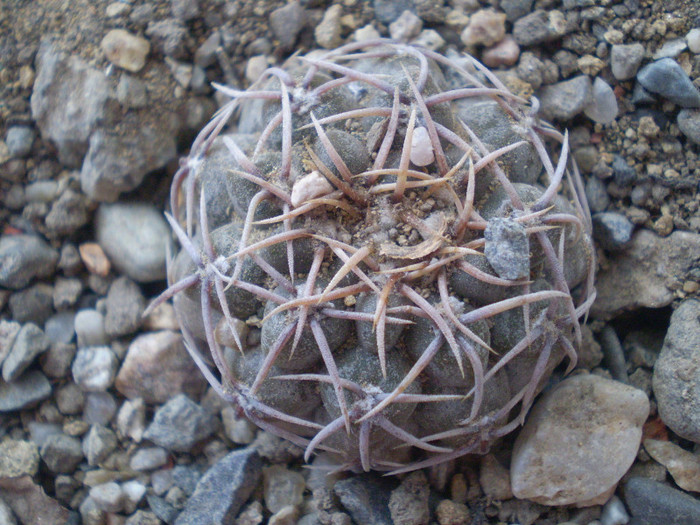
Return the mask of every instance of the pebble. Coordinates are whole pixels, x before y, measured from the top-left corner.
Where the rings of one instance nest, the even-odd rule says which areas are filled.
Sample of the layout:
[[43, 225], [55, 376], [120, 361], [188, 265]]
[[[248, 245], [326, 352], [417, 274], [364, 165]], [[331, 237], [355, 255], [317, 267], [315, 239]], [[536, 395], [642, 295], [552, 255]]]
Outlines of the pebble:
[[[159, 20], [153, 20], [149, 21], [145, 33], [151, 40], [152, 45], [165, 56], [173, 58], [185, 58], [186, 54], [186, 42], [188, 35], [188, 29], [178, 20], [174, 18], [166, 18]], [[132, 16], [138, 12], [135, 9]]]
[[109, 274], [111, 267], [110, 262], [99, 244], [92, 242], [88, 242], [80, 245], [78, 249], [80, 258], [89, 272], [105, 278]]
[[439, 525], [468, 525], [472, 522], [469, 508], [464, 504], [445, 499], [445, 500], [440, 501], [436, 509], [436, 514]]
[[392, 518], [388, 507], [393, 483], [383, 480], [379, 480], [370, 475], [350, 477], [336, 482], [333, 487], [334, 492], [355, 523], [363, 523], [377, 525], [393, 525]]
[[205, 391], [207, 382], [185, 349], [181, 334], [171, 331], [161, 331], [138, 336], [130, 345], [115, 382], [116, 389], [129, 399], [142, 398], [146, 403], [153, 404], [164, 403], [176, 395], [185, 393], [195, 398]]
[[4, 360], [9, 353], [11, 349], [15, 339], [21, 328], [21, 324], [15, 321], [0, 319], [0, 364], [2, 364]]
[[642, 44], [636, 43], [627, 45], [621, 44], [613, 45], [611, 49], [610, 60], [613, 75], [618, 81], [627, 80], [635, 77], [638, 71], [645, 54], [645, 50]]
[[108, 392], [87, 392], [83, 415], [84, 421], [90, 424], [96, 424], [107, 425], [113, 418], [117, 410], [117, 403], [113, 396]]
[[506, 14], [506, 20], [509, 22], [514, 22], [531, 12], [534, 0], [502, 0], [500, 3], [500, 7]]
[[432, 29], [423, 29], [420, 33], [412, 42], [413, 44], [424, 47], [429, 50], [436, 51], [440, 49], [445, 45], [445, 41], [440, 34], [436, 31]]
[[423, 25], [423, 21], [410, 10], [405, 10], [398, 18], [389, 25], [389, 31], [391, 38], [403, 42], [407, 42], [418, 36], [422, 29]]
[[661, 523], [672, 523], [676, 525], [692, 525], [700, 523], [700, 501], [685, 493], [669, 486], [646, 478], [632, 477], [626, 483], [624, 489], [624, 500], [632, 516], [634, 525], [657, 525]]
[[506, 17], [505, 13], [498, 12], [493, 9], [482, 9], [472, 14], [467, 25], [462, 32], [460, 36], [462, 43], [466, 46], [471, 46], [482, 45], [487, 47], [491, 47], [501, 41], [505, 35], [505, 25]]
[[37, 236], [20, 234], [21, 235], [3, 235], [0, 239], [0, 286], [15, 290], [23, 288], [35, 278], [47, 278], [54, 274], [59, 255], [57, 251], [50, 247], [44, 240]]
[[203, 475], [195, 465], [177, 465], [172, 471], [174, 484], [182, 490], [188, 496], [192, 495], [196, 489], [197, 484]]
[[592, 86], [591, 81], [588, 76], [582, 75], [571, 79], [542, 87], [539, 93], [539, 98], [541, 105], [540, 112], [547, 118], [565, 121], [570, 119], [582, 112], [589, 103], [591, 99]]
[[10, 311], [13, 319], [20, 322], [32, 322], [38, 325], [43, 325], [50, 316], [54, 314], [53, 305], [53, 286], [43, 283], [35, 283], [35, 284], [23, 290], [14, 293], [10, 296], [9, 303]]
[[601, 180], [596, 177], [587, 177], [585, 185], [585, 192], [591, 212], [601, 212], [606, 210], [610, 203], [610, 199], [605, 185]]
[[137, 471], [144, 471], [153, 470], [165, 465], [168, 461], [168, 452], [164, 449], [160, 447], [149, 447], [139, 449], [134, 453], [130, 461], [130, 468]]
[[4, 525], [18, 525], [11, 508], [4, 502], [4, 501], [0, 499], [0, 523]]
[[109, 337], [115, 337], [122, 336], [134, 333], [139, 327], [142, 321], [142, 314], [145, 308], [145, 299], [139, 286], [133, 281], [127, 277], [120, 277], [111, 284], [106, 300], [105, 331]]
[[148, 102], [148, 97], [145, 83], [137, 78], [127, 74], [120, 75], [116, 90], [116, 96], [121, 105], [128, 109], [134, 109], [146, 106]]
[[40, 449], [40, 455], [46, 465], [52, 472], [57, 473], [72, 474], [83, 459], [83, 455], [81, 442], [75, 438], [62, 433], [56, 433], [47, 437]]
[[616, 97], [611, 87], [600, 77], [596, 77], [593, 83], [591, 93], [591, 101], [584, 107], [584, 114], [596, 123], [605, 125], [614, 121], [618, 114], [618, 105]]
[[215, 417], [183, 394], [180, 394], [170, 400], [156, 411], [153, 421], [146, 430], [144, 437], [158, 445], [172, 451], [181, 452], [187, 452], [198, 442], [206, 438], [216, 430], [217, 422]]
[[389, 503], [389, 508], [393, 522], [398, 525], [427, 525], [430, 520], [430, 511], [429, 504], [430, 488], [424, 471], [417, 471], [411, 473], [403, 479], [398, 487], [391, 492]]
[[663, 45], [654, 53], [653, 58], [655, 60], [666, 58], [675, 58], [688, 48], [685, 38], [676, 38], [678, 39], [669, 40], [663, 43]]
[[93, 466], [98, 465], [104, 461], [117, 447], [117, 438], [114, 432], [104, 425], [94, 424], [83, 440], [82, 446], [84, 456], [88, 459], [88, 464]]
[[510, 481], [510, 472], [491, 454], [486, 454], [481, 460], [479, 475], [479, 481], [484, 494], [491, 500], [507, 500], [512, 498], [513, 494]]
[[513, 494], [520, 499], [527, 499], [545, 505], [590, 504], [602, 496], [605, 502], [618, 482], [632, 464], [636, 456], [642, 436], [642, 426], [649, 414], [649, 400], [643, 392], [623, 384], [594, 375], [584, 374], [565, 379], [536, 402], [515, 442], [511, 462], [511, 479]]
[[250, 57], [247, 63], [245, 73], [246, 78], [250, 83], [254, 83], [264, 72], [268, 67], [267, 57], [264, 55], [255, 55], [257, 56]]
[[690, 51], [695, 54], [700, 54], [700, 28], [693, 28], [687, 33], [686, 38], [687, 43]]
[[678, 113], [677, 120], [678, 128], [690, 141], [700, 145], [700, 110], [687, 109], [683, 109]]
[[116, 426], [120, 437], [130, 439], [137, 443], [140, 442], [145, 431], [145, 405], [142, 399], [137, 399], [124, 401], [118, 412]]
[[517, 63], [520, 53], [520, 48], [513, 37], [507, 36], [497, 44], [490, 48], [485, 50], [482, 56], [482, 61], [487, 67], [496, 68], [504, 66], [511, 66]]
[[[75, 519], [69, 520], [69, 512], [54, 499], [46, 494], [42, 486], [34, 482], [32, 478], [28, 476], [13, 479], [11, 483], [6, 483], [0, 490], [0, 498], [4, 499], [21, 524], [69, 524], [77, 523]], [[11, 521], [3, 522], [12, 525], [15, 519], [11, 517]], [[0, 519], [3, 514], [0, 510]]]
[[484, 252], [489, 263], [499, 276], [504, 279], [513, 280], [522, 279], [530, 274], [530, 253], [528, 237], [524, 227], [514, 220], [506, 218], [493, 218], [488, 221], [484, 234], [485, 244]]
[[654, 93], [684, 108], [693, 108], [700, 107], [700, 93], [686, 73], [676, 61], [670, 58], [664, 58], [645, 65], [637, 74], [637, 80], [647, 91]]
[[199, 525], [206, 522], [223, 523], [231, 523], [238, 514], [242, 506], [246, 502], [257, 486], [262, 475], [262, 462], [257, 453], [251, 449], [241, 449], [229, 453], [217, 462], [201, 477], [194, 492], [187, 502], [182, 512], [175, 521], [175, 525]]
[[150, 51], [150, 43], [145, 39], [134, 35], [123, 29], [113, 29], [108, 32], [102, 40], [100, 46], [109, 61], [116, 66], [134, 73], [140, 71], [145, 65], [147, 56]]
[[513, 36], [520, 46], [531, 46], [559, 39], [567, 33], [567, 22], [562, 12], [557, 10], [552, 10], [546, 11], [538, 9], [523, 17], [518, 19], [513, 26]]
[[134, 124], [124, 127], [119, 135], [99, 128], [90, 136], [88, 149], [80, 173], [81, 191], [94, 201], [105, 202], [115, 202], [120, 194], [137, 188], [148, 173], [163, 167], [176, 158], [176, 136], [182, 122], [171, 114], [160, 112], [159, 126]]
[[0, 444], [0, 481], [9, 478], [17, 478], [23, 476], [33, 476], [37, 473], [39, 466], [39, 453], [36, 444], [29, 441], [10, 439], [5, 439]]
[[104, 316], [96, 310], [90, 309], [81, 310], [75, 315], [74, 322], [74, 330], [77, 336], [78, 347], [97, 346], [108, 344], [108, 338], [105, 332], [104, 325]]
[[5, 381], [10, 382], [20, 376], [35, 359], [38, 355], [46, 351], [49, 346], [49, 341], [44, 332], [39, 327], [32, 323], [26, 323], [19, 331], [15, 338], [11, 349], [9, 353], [2, 363], [2, 376]]
[[273, 465], [263, 469], [263, 495], [266, 507], [270, 512], [275, 513], [288, 505], [295, 506], [301, 504], [303, 499], [302, 495], [305, 489], [306, 485], [304, 478], [300, 473], [293, 471], [279, 465]]
[[31, 99], [31, 114], [41, 132], [42, 137], [55, 145], [61, 163], [70, 168], [79, 168], [88, 146], [88, 141], [97, 124], [106, 118], [108, 101], [111, 96], [111, 88], [105, 73], [90, 66], [76, 55], [69, 56], [61, 51], [59, 45], [47, 39], [42, 42], [36, 56], [37, 72]]
[[31, 151], [34, 139], [34, 132], [32, 128], [25, 126], [12, 126], [8, 128], [5, 139], [5, 142], [8, 148], [10, 156], [14, 158], [19, 158], [27, 156]]
[[604, 506], [600, 518], [600, 525], [626, 525], [629, 521], [629, 516], [625, 508], [624, 504], [619, 497], [613, 496]]
[[634, 225], [622, 214], [615, 212], [601, 212], [593, 215], [593, 228], [594, 238], [604, 249], [612, 251], [622, 250], [630, 243], [634, 229]]
[[46, 377], [40, 372], [32, 369], [9, 384], [0, 380], [0, 412], [7, 412], [19, 410], [33, 406], [40, 401], [50, 397], [52, 389], [51, 385]]
[[321, 21], [316, 27], [314, 31], [315, 39], [319, 46], [326, 49], [332, 49], [341, 44], [341, 26], [342, 6], [338, 4], [334, 4], [329, 6], [325, 12]]
[[353, 39], [358, 42], [373, 40], [381, 37], [380, 33], [377, 30], [373, 25], [369, 24], [365, 26], [356, 30], [353, 35]]
[[665, 466], [678, 486], [687, 491], [696, 492], [700, 492], [700, 455], [690, 452], [671, 442], [652, 439], [646, 439], [644, 442], [644, 448], [653, 459]]
[[231, 406], [227, 406], [222, 410], [221, 414], [224, 427], [224, 431], [226, 435], [233, 443], [245, 445], [252, 443], [256, 437], [257, 428], [249, 421], [244, 417], [238, 417], [235, 408]]
[[69, 278], [57, 277], [55, 281], [53, 292], [53, 306], [57, 311], [65, 310], [75, 305], [82, 294], [83, 290], [83, 285], [81, 280], [77, 278]]
[[114, 204], [101, 204], [97, 212], [96, 223], [97, 240], [117, 270], [138, 282], [146, 283], [165, 279], [165, 266], [166, 244], [170, 234], [170, 229], [160, 211], [153, 205], [142, 203], [118, 203]]
[[274, 36], [279, 42], [282, 50], [289, 50], [293, 48], [299, 33], [305, 24], [306, 20], [305, 10], [298, 1], [293, 1], [272, 11], [269, 16], [269, 24]]
[[173, 16], [183, 21], [190, 20], [197, 17], [200, 13], [200, 8], [197, 0], [171, 0], [171, 11]]
[[104, 391], [112, 385], [118, 366], [118, 361], [114, 353], [109, 347], [103, 346], [91, 346], [78, 349], [74, 360], [71, 369], [74, 381], [83, 391], [90, 392], [97, 392]]
[[700, 301], [692, 298], [682, 302], [673, 313], [661, 352], [654, 366], [653, 387], [658, 406], [659, 414], [666, 425], [677, 435], [700, 444], [700, 409], [700, 388], [699, 379], [694, 372], [700, 365]]
[[109, 513], [116, 513], [121, 511], [123, 507], [124, 495], [120, 486], [120, 485], [115, 482], [108, 482], [92, 487], [89, 492], [89, 495], [93, 500], [98, 508], [103, 511]]
[[635, 169], [628, 164], [624, 157], [617, 154], [613, 156], [613, 161], [612, 166], [615, 183], [620, 187], [625, 187], [629, 186], [637, 180], [637, 173]]
[[125, 513], [129, 514], [133, 512], [138, 504], [140, 503], [147, 490], [146, 486], [138, 480], [131, 480], [122, 484], [121, 488], [124, 495], [124, 507]]
[[632, 310], [640, 307], [659, 308], [666, 306], [675, 298], [674, 283], [683, 282], [691, 269], [700, 257], [700, 234], [676, 230], [667, 237], [661, 237], [645, 228], [634, 233], [631, 241], [626, 250], [620, 252], [609, 261], [609, 266], [597, 273], [597, 298], [591, 310], [591, 315], [595, 318], [607, 320], [626, 310]]

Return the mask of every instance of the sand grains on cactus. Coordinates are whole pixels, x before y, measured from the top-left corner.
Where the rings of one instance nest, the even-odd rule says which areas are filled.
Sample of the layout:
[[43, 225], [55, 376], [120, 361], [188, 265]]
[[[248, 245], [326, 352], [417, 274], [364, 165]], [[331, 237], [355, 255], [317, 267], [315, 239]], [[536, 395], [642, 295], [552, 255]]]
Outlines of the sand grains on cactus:
[[578, 170], [568, 154], [567, 138], [536, 117], [537, 103], [512, 95], [494, 74], [469, 56], [446, 57], [434, 51], [381, 39], [293, 57], [279, 67], [271, 67], [246, 91], [215, 85], [228, 99], [197, 137], [172, 182], [169, 221], [180, 247], [168, 269], [169, 287], [151, 306], [173, 299], [187, 349], [214, 389], [258, 426], [304, 447], [307, 461], [315, 453], [331, 454], [340, 469], [397, 473], [438, 464], [467, 454], [484, 453], [491, 444], [517, 427], [556, 366], [573, 369], [581, 339], [580, 324], [595, 297], [591, 221]]

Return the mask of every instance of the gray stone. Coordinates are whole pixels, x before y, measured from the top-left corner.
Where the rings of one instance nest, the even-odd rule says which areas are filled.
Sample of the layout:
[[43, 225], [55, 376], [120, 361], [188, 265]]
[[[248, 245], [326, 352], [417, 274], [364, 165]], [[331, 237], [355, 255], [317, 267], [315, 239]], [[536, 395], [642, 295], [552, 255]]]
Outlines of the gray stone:
[[90, 137], [89, 146], [81, 171], [80, 177], [82, 191], [93, 200], [105, 202], [115, 202], [121, 193], [132, 190], [140, 185], [147, 173], [163, 167], [176, 157], [175, 132], [172, 125], [167, 124], [169, 120], [166, 115], [163, 126], [157, 127], [133, 125], [121, 134], [101, 129], [94, 132]]
[[406, 42], [418, 36], [422, 29], [423, 24], [422, 20], [409, 10], [402, 12], [401, 16], [389, 25], [389, 29], [392, 40], [393, 39]]
[[71, 368], [74, 381], [83, 391], [94, 392], [104, 391], [112, 385], [117, 370], [118, 364], [116, 356], [109, 347], [101, 346], [87, 347], [79, 349], [76, 355]]
[[89, 201], [86, 196], [79, 192], [68, 189], [61, 194], [61, 195], [52, 205], [50, 210], [45, 219], [45, 223], [50, 232], [54, 235], [69, 235], [88, 223], [90, 218], [89, 209]]
[[198, 442], [211, 435], [216, 429], [216, 418], [190, 399], [185, 394], [180, 394], [172, 399], [156, 411], [153, 421], [144, 434], [145, 438], [169, 450], [180, 452], [187, 452]]
[[608, 124], [615, 120], [618, 114], [618, 105], [616, 97], [611, 87], [601, 77], [596, 77], [591, 90], [591, 100], [588, 105], [584, 108], [584, 114], [593, 121], [600, 124]]
[[177, 18], [183, 21], [191, 20], [199, 15], [200, 9], [197, 0], [171, 0], [171, 13]]
[[116, 513], [122, 511], [124, 500], [124, 495], [119, 485], [115, 482], [108, 482], [92, 487], [89, 492], [89, 495], [93, 500], [98, 508], [103, 511], [109, 513]]
[[54, 272], [58, 258], [58, 252], [37, 236], [31, 235], [15, 235], [9, 236], [5, 235], [0, 238], [0, 286], [16, 290], [25, 287], [32, 279], [50, 277]]
[[161, 525], [162, 523], [155, 513], [149, 511], [137, 510], [134, 514], [129, 517], [124, 523], [124, 525]]
[[31, 111], [44, 139], [55, 143], [61, 163], [72, 168], [79, 167], [87, 150], [88, 140], [95, 127], [108, 116], [108, 102], [111, 95], [111, 89], [104, 73], [90, 66], [77, 56], [67, 56], [59, 50], [58, 46], [47, 40], [40, 45], [36, 58], [37, 72], [31, 99]]
[[677, 283], [682, 283], [689, 278], [689, 273], [700, 258], [700, 234], [681, 231], [675, 231], [667, 237], [661, 237], [648, 230], [642, 229], [635, 232], [628, 247], [611, 258], [609, 266], [597, 274], [597, 287], [598, 296], [591, 310], [592, 317], [607, 320], [625, 311], [641, 307], [660, 308], [671, 303], [676, 296], [674, 291]]
[[230, 453], [221, 459], [206, 472], [199, 481], [193, 494], [189, 499], [183, 511], [175, 521], [175, 525], [199, 525], [203, 523], [232, 523], [244, 503], [249, 497], [258, 484], [261, 476], [261, 460], [256, 451], [249, 449], [242, 449]]
[[55, 473], [71, 474], [77, 467], [83, 459], [83, 454], [81, 442], [77, 439], [62, 433], [57, 433], [49, 436], [44, 442], [40, 450], [41, 457], [51, 471]]
[[588, 177], [585, 186], [585, 191], [589, 206], [592, 212], [604, 212], [610, 203], [610, 199], [605, 185], [601, 180], [596, 177]]
[[641, 441], [643, 424], [649, 413], [649, 400], [643, 392], [619, 382], [588, 374], [568, 378], [549, 391], [535, 404], [514, 444], [511, 466], [511, 479], [513, 494], [520, 499], [527, 499], [545, 505], [584, 504], [603, 497], [605, 502], [621, 478], [633, 463]]
[[0, 498], [0, 524], [5, 525], [17, 525], [17, 522], [14, 516], [10, 507]]
[[682, 107], [689, 108], [700, 107], [700, 93], [686, 73], [676, 61], [670, 58], [664, 58], [645, 65], [637, 74], [637, 80], [647, 91], [654, 93]]
[[284, 50], [292, 49], [298, 35], [305, 23], [305, 11], [301, 4], [297, 1], [293, 1], [272, 11], [269, 16], [269, 21], [270, 27], [275, 37], [280, 42], [280, 47]]
[[567, 24], [566, 20], [561, 12], [557, 10], [546, 11], [542, 10], [535, 10], [535, 11], [517, 20], [513, 26], [513, 35], [518, 44], [522, 46], [530, 46], [552, 41], [560, 38], [566, 34], [567, 30]]
[[677, 123], [680, 130], [690, 141], [696, 144], [700, 144], [700, 110], [684, 109], [678, 113], [677, 119]]
[[141, 398], [147, 403], [163, 403], [181, 392], [196, 397], [205, 391], [207, 383], [185, 348], [180, 334], [172, 331], [162, 331], [142, 335], [133, 340], [129, 348], [115, 382], [116, 389], [130, 399]]
[[7, 130], [5, 142], [12, 157], [25, 157], [30, 153], [34, 139], [34, 132], [32, 128], [24, 126], [12, 126]]
[[700, 28], [696, 28], [692, 29], [687, 33], [686, 38], [687, 43], [689, 48], [692, 53], [696, 54], [700, 54]]
[[79, 347], [98, 346], [108, 343], [108, 339], [105, 332], [104, 325], [104, 316], [96, 310], [90, 309], [81, 310], [75, 315], [74, 322], [74, 329], [77, 336], [77, 342]]
[[153, 470], [166, 464], [168, 460], [168, 453], [165, 449], [158, 447], [149, 447], [139, 449], [135, 452], [130, 461], [130, 468], [137, 471], [144, 471]]
[[[48, 496], [40, 484], [34, 482], [31, 476], [23, 476], [17, 478], [0, 480], [0, 501], [4, 500], [14, 513], [21, 524], [70, 524], [77, 523], [73, 520], [69, 520], [69, 512], [64, 508], [53, 498]], [[14, 520], [4, 523], [13, 524]]]
[[2, 364], [2, 376], [5, 381], [10, 382], [19, 377], [24, 370], [33, 362], [36, 356], [46, 351], [49, 347], [49, 343], [48, 339], [42, 330], [37, 326], [31, 323], [26, 323], [20, 330], [15, 339], [9, 354]]
[[167, 524], [171, 524], [175, 523], [178, 516], [178, 510], [175, 508], [163, 498], [158, 497], [154, 495], [148, 494], [146, 498], [149, 506], [158, 518]]
[[430, 519], [429, 499], [430, 489], [427, 479], [423, 471], [417, 471], [410, 474], [402, 480], [400, 485], [392, 491], [389, 503], [389, 507], [392, 519], [395, 524], [408, 525], [425, 525], [429, 523]]
[[531, 12], [534, 0], [501, 0], [500, 7], [506, 14], [506, 20], [510, 22], [514, 22]]
[[103, 425], [96, 424], [91, 427], [89, 433], [84, 437], [82, 445], [83, 452], [88, 461], [88, 465], [97, 465], [104, 461], [117, 447], [117, 438], [114, 432]]
[[74, 278], [57, 277], [54, 282], [53, 295], [53, 305], [56, 310], [65, 310], [75, 305], [83, 291], [83, 285], [80, 279]]
[[632, 516], [634, 525], [657, 525], [661, 523], [672, 523], [676, 525], [695, 525], [700, 522], [700, 501], [683, 492], [653, 480], [637, 477], [631, 477], [626, 483], [624, 489], [624, 498]]
[[614, 212], [604, 212], [593, 215], [593, 227], [594, 239], [605, 249], [612, 251], [620, 250], [626, 247], [631, 241], [634, 227], [630, 220], [620, 213]]
[[74, 323], [75, 315], [74, 311], [64, 311], [54, 315], [46, 321], [44, 329], [45, 329], [45, 333], [51, 344], [67, 344], [72, 342], [75, 335]]
[[333, 490], [340, 500], [341, 504], [349, 513], [355, 523], [361, 523], [369, 525], [394, 525], [389, 510], [390, 493], [396, 484], [385, 480], [379, 480], [371, 475], [363, 475], [348, 478], [335, 483]]
[[530, 275], [530, 253], [528, 237], [527, 233], [522, 225], [514, 220], [506, 218], [493, 218], [488, 220], [484, 235], [486, 241], [484, 252], [489, 263], [501, 278], [512, 280], [522, 279]]
[[627, 187], [637, 180], [637, 173], [635, 169], [628, 164], [625, 158], [619, 155], [614, 155], [612, 166], [614, 179], [616, 184], [621, 187]]
[[105, 330], [108, 335], [113, 337], [127, 335], [136, 331], [142, 322], [142, 314], [145, 308], [145, 299], [140, 288], [137, 284], [127, 277], [120, 277], [111, 284], [107, 297], [106, 303]]
[[658, 405], [659, 413], [665, 424], [681, 437], [700, 444], [700, 378], [693, 372], [700, 367], [700, 300], [688, 299], [680, 304], [673, 314], [663, 347], [654, 367], [653, 386]]
[[145, 107], [148, 102], [148, 97], [146, 89], [146, 84], [140, 79], [127, 74], [122, 74], [117, 85], [116, 92], [117, 98], [121, 105], [128, 109]]
[[637, 73], [643, 59], [645, 51], [644, 46], [639, 43], [625, 45], [621, 44], [612, 46], [610, 56], [612, 73], [615, 78], [620, 81], [634, 78]]
[[343, 9], [341, 5], [337, 4], [332, 4], [327, 8], [321, 21], [316, 27], [314, 31], [315, 39], [319, 46], [328, 49], [333, 49], [342, 43], [341, 36], [341, 25], [340, 21]]
[[36, 283], [31, 286], [23, 290], [15, 292], [10, 296], [9, 305], [13, 319], [23, 323], [28, 322], [32, 322], [38, 325], [43, 325], [48, 318], [54, 313], [53, 306], [53, 294], [54, 290], [51, 285], [44, 283]]
[[155, 206], [138, 203], [117, 203], [115, 204], [103, 204], [99, 207], [96, 218], [97, 239], [105, 252], [116, 269], [138, 282], [151, 282], [165, 279], [165, 261], [166, 247], [170, 234], [170, 229], [160, 211]]
[[539, 93], [539, 98], [541, 105], [540, 113], [546, 118], [550, 119], [565, 120], [569, 120], [584, 110], [590, 101], [592, 86], [591, 82], [588, 76], [583, 75], [551, 85], [544, 86]]
[[280, 465], [273, 465], [263, 469], [263, 494], [266, 507], [270, 512], [275, 513], [289, 505], [294, 506], [299, 505], [302, 501], [302, 496], [306, 486], [304, 478], [300, 473], [292, 471]]
[[195, 465], [177, 465], [172, 471], [173, 482], [178, 487], [186, 494], [189, 496], [193, 494], [199, 481], [203, 475]]
[[107, 425], [111, 421], [115, 414], [117, 409], [117, 403], [113, 396], [108, 392], [87, 392], [83, 415], [83, 419], [86, 423], [91, 424]]
[[0, 366], [10, 352], [14, 343], [15, 339], [21, 328], [21, 324], [15, 321], [11, 321], [0, 319]]
[[0, 381], [0, 412], [5, 412], [14, 411], [30, 407], [43, 400], [49, 397], [51, 393], [51, 386], [47, 378], [39, 371], [32, 370], [10, 383]]
[[57, 389], [55, 396], [56, 404], [60, 412], [65, 415], [74, 415], [79, 414], [82, 412], [85, 402], [85, 395], [76, 384], [72, 382], [68, 382]]
[[150, 39], [155, 48], [164, 55], [173, 58], [184, 58], [186, 51], [186, 40], [188, 32], [187, 28], [178, 20], [173, 18], [166, 18], [166, 19], [150, 21], [146, 29], [145, 33]]

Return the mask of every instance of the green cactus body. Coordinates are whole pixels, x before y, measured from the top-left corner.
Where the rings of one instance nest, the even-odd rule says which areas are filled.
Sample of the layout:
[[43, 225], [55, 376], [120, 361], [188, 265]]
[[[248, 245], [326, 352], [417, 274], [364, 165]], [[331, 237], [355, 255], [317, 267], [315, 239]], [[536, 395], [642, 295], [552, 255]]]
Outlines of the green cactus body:
[[[247, 92], [216, 86], [229, 99], [198, 137], [173, 181], [169, 219], [182, 249], [168, 269], [170, 286], [154, 304], [173, 297], [189, 352], [215, 389], [261, 427], [305, 447], [307, 458], [322, 450], [335, 457], [342, 469], [400, 472], [434, 465], [471, 453], [483, 453], [489, 445], [518, 425], [554, 368], [566, 358], [569, 370], [575, 365], [580, 326], [594, 296], [590, 218], [577, 169], [568, 155], [567, 139], [535, 116], [536, 106], [511, 94], [492, 73], [468, 56], [454, 60], [421, 48], [379, 40], [289, 59], [282, 67], [269, 69]], [[557, 145], [554, 160], [547, 152]]]

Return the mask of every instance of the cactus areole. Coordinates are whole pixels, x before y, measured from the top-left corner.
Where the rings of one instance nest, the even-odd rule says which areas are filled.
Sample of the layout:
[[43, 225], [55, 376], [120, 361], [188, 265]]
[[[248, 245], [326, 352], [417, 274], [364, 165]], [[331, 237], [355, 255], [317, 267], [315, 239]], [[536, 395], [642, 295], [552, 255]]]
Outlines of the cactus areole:
[[469, 56], [447, 56], [422, 48], [379, 39], [291, 58], [283, 66], [270, 68], [246, 92], [216, 84], [218, 92], [229, 99], [197, 137], [173, 180], [168, 218], [181, 249], [169, 262], [169, 287], [153, 304], [172, 298], [188, 351], [215, 390], [255, 424], [304, 448], [306, 461], [319, 452], [332, 456], [340, 469], [398, 473], [438, 464], [468, 454], [484, 453], [493, 442], [518, 427], [555, 367], [573, 369], [581, 339], [580, 323], [594, 299], [594, 262], [590, 216], [578, 171], [568, 152], [567, 138], [536, 117], [537, 101], [514, 96], [493, 73]]

